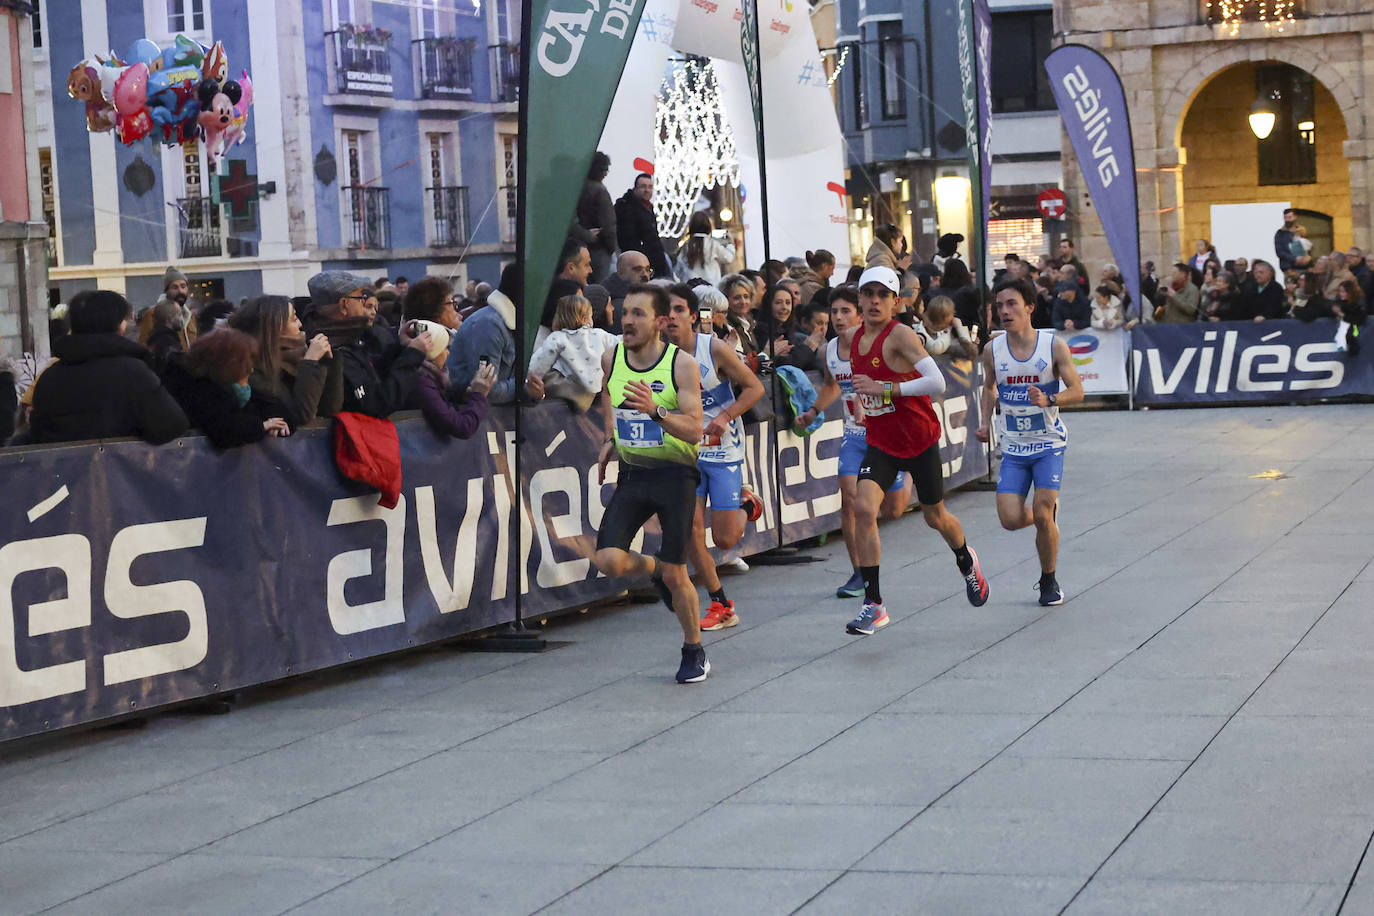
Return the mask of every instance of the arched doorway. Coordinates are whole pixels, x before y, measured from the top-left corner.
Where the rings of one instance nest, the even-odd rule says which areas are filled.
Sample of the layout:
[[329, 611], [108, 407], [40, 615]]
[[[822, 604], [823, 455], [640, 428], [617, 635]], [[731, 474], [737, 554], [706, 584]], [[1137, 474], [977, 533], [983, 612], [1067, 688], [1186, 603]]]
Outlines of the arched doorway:
[[[1212, 206], [1285, 202], [1296, 208], [1329, 217], [1330, 223], [1319, 230], [1321, 253], [1352, 244], [1351, 169], [1342, 149], [1349, 135], [1342, 110], [1333, 94], [1312, 74], [1296, 66], [1276, 61], [1244, 61], [1217, 72], [1198, 90], [1180, 121], [1178, 144], [1186, 153], [1186, 164], [1182, 166], [1179, 229], [1184, 253], [1191, 253], [1194, 240], [1214, 237]], [[1247, 121], [1251, 106], [1258, 96], [1269, 100], [1276, 114], [1274, 129], [1267, 139], [1258, 140]]]

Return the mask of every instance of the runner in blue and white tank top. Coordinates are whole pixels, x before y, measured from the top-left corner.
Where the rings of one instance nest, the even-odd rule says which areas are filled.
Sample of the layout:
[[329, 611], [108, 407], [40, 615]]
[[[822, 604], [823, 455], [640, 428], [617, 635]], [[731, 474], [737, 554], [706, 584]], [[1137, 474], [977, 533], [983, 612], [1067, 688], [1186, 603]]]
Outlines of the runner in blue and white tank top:
[[[997, 427], [1002, 456], [997, 495], [998, 518], [1009, 531], [1034, 525], [1041, 568], [1039, 604], [1046, 606], [1062, 604], [1065, 595], [1056, 578], [1058, 539], [1057, 508], [1068, 438], [1067, 430], [1059, 414], [1059, 405], [1077, 403], [1083, 400], [1083, 387], [1066, 343], [1051, 330], [1038, 330], [1030, 326], [1036, 294], [1027, 280], [1005, 280], [994, 288], [994, 306], [1005, 333], [995, 336], [983, 352], [985, 375], [982, 422], [976, 436], [986, 442], [995, 405], [1001, 409]], [[1033, 483], [1036, 492], [1029, 510], [1025, 501]]]
[[[857, 547], [853, 534], [854, 520], [853, 509], [856, 497], [857, 476], [867, 450], [866, 434], [852, 381], [850, 354], [839, 350], [841, 340], [838, 336], [827, 342], [824, 352], [824, 379], [818, 398], [828, 385], [838, 386], [843, 410], [844, 435], [839, 456], [839, 477], [842, 532], [853, 568], [851, 576], [836, 592], [837, 597], [858, 597], [864, 594], [863, 577], [859, 570]], [[839, 335], [861, 323], [857, 305], [857, 296], [852, 289], [840, 288], [833, 292], [830, 304], [832, 329]], [[898, 518], [911, 503], [911, 486], [909, 476], [900, 471], [886, 494], [880, 510], [884, 518]]]
[[[700, 368], [704, 422], [703, 437], [698, 447], [698, 468], [700, 472], [692, 536], [687, 553], [700, 582], [712, 600], [700, 623], [703, 630], [711, 631], [734, 626], [740, 621], [717, 576], [715, 561], [706, 544], [706, 508], [710, 506], [710, 530], [715, 547], [727, 551], [742, 539], [747, 517], [741, 501], [745, 453], [743, 413], [764, 396], [764, 387], [725, 341], [709, 333], [698, 333], [698, 300], [691, 288], [682, 283], [669, 286], [670, 309], [667, 333], [668, 341], [695, 356]], [[738, 385], [741, 393], [737, 397], [734, 386]]]

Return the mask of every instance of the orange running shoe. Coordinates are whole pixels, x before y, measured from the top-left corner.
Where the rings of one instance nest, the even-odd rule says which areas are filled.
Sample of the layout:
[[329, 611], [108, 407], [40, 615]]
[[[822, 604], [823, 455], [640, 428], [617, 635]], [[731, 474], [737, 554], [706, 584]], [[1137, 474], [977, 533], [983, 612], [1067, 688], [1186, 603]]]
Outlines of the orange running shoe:
[[700, 628], [704, 631], [714, 631], [737, 626], [740, 620], [734, 610], [733, 601], [728, 601], [724, 604], [714, 600], [706, 615], [701, 619]]

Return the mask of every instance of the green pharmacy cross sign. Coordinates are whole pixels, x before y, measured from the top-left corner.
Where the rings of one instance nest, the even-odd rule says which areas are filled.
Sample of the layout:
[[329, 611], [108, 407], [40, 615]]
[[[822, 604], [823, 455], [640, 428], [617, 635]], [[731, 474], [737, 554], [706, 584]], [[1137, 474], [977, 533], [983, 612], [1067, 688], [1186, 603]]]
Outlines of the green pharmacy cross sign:
[[236, 220], [252, 219], [255, 204], [259, 199], [258, 175], [248, 172], [246, 159], [228, 159], [228, 174], [211, 174], [211, 199], [216, 206], [228, 206], [230, 218]]

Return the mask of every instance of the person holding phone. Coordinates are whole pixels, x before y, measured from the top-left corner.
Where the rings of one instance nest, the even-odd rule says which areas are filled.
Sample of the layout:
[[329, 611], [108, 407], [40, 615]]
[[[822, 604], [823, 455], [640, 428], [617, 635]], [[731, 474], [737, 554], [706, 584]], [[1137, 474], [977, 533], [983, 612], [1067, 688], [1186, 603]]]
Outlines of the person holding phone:
[[382, 419], [403, 408], [418, 380], [418, 373], [432, 342], [425, 333], [413, 339], [403, 334], [400, 340], [381, 347], [370, 335], [369, 300], [370, 280], [342, 271], [324, 271], [312, 277], [308, 286], [315, 309], [305, 333], [309, 340], [322, 333], [326, 336], [333, 356], [339, 360], [343, 378], [343, 409]]

